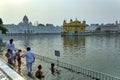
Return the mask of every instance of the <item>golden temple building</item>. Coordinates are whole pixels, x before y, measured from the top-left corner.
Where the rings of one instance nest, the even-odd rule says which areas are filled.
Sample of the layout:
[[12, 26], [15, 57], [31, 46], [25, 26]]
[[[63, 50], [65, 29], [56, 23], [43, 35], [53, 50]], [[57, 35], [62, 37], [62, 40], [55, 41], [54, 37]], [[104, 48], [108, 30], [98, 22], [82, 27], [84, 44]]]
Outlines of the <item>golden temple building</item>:
[[85, 32], [86, 21], [78, 21], [77, 19], [74, 21], [71, 19], [69, 23], [66, 22], [66, 20], [64, 20], [63, 25], [63, 33], [69, 33], [71, 31], [75, 33], [84, 32]]

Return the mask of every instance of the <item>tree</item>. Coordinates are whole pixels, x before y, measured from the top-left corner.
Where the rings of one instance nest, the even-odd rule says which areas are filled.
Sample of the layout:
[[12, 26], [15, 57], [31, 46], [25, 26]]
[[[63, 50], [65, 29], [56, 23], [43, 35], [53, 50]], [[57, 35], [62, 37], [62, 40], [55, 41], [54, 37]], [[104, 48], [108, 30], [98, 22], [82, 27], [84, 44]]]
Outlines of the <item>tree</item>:
[[101, 29], [101, 27], [99, 27], [95, 30], [100, 31]]
[[3, 22], [1, 18], [0, 19], [0, 29], [2, 32], [2, 34], [6, 34], [7, 30], [8, 32], [7, 27], [6, 29], [3, 25]]
[[3, 24], [1, 17], [0, 19], [0, 24]]

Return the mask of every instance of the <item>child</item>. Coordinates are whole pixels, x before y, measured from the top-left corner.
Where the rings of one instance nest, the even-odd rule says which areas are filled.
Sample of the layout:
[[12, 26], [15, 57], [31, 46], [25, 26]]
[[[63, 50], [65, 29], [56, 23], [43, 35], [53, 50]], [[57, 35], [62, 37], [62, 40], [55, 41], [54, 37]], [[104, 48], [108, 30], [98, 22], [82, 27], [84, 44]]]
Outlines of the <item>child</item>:
[[40, 79], [43, 78], [44, 78], [43, 72], [41, 70], [42, 68], [41, 63], [38, 67], [38, 69], [35, 74], [36, 77]]
[[22, 70], [21, 69], [21, 55], [19, 54], [23, 51], [20, 49], [19, 48], [17, 54], [16, 52], [16, 57], [18, 64], [18, 71]]
[[11, 54], [11, 60], [14, 66], [15, 64], [16, 60], [15, 62], [16, 58], [15, 59], [16, 55], [16, 52], [17, 54], [16, 50], [13, 50]]
[[8, 63], [12, 64], [11, 57], [12, 51], [9, 49], [8, 49], [6, 54], [4, 55], [7, 57], [8, 61]]
[[51, 68], [50, 69], [52, 74], [54, 75], [55, 71], [54, 65], [55, 67], [54, 63], [51, 63]]

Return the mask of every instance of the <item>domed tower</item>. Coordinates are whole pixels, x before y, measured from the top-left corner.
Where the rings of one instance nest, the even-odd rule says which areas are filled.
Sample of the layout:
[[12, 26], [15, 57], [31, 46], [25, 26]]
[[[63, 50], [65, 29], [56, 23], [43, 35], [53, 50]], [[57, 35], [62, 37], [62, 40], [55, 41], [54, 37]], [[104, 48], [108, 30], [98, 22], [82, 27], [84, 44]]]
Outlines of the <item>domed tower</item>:
[[28, 18], [26, 15], [23, 17], [23, 24], [28, 24], [29, 19]]

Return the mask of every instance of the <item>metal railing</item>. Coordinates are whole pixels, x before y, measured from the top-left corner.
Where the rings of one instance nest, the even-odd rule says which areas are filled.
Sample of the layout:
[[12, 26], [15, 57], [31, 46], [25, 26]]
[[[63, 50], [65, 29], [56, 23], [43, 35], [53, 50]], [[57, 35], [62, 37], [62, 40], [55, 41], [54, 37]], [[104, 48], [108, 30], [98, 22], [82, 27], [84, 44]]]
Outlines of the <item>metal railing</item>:
[[[100, 72], [86, 68], [79, 66], [74, 65], [67, 63], [66, 63], [59, 61], [59, 65], [58, 66], [69, 70], [72, 71], [79, 73], [92, 78], [96, 80], [120, 80], [120, 78], [119, 77], [115, 77], [111, 75]], [[36, 58], [42, 61], [44, 61], [48, 63], [55, 63], [57, 66], [57, 60], [52, 59], [44, 56], [38, 55], [36, 53]]]

